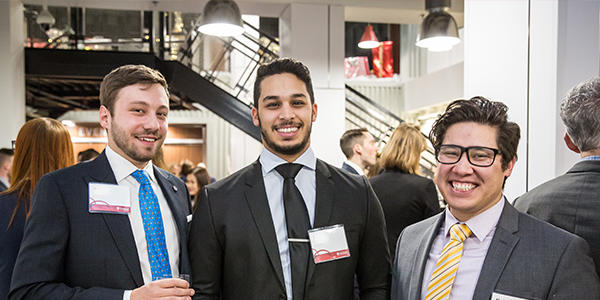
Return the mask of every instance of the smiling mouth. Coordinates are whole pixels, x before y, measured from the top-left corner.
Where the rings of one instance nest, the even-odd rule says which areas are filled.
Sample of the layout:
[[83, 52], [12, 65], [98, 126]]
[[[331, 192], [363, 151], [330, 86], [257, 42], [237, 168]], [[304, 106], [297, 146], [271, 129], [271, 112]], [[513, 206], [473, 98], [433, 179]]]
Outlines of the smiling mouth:
[[159, 139], [156, 137], [138, 137], [140, 136], [136, 137], [138, 139], [145, 142], [155, 142]]
[[279, 128], [278, 127], [277, 132], [282, 133], [293, 133], [298, 131], [299, 127], [282, 127], [284, 128]]
[[450, 183], [452, 187], [455, 191], [463, 192], [467, 192], [472, 190], [476, 188], [477, 186], [477, 185], [469, 183], [467, 183], [452, 181]]

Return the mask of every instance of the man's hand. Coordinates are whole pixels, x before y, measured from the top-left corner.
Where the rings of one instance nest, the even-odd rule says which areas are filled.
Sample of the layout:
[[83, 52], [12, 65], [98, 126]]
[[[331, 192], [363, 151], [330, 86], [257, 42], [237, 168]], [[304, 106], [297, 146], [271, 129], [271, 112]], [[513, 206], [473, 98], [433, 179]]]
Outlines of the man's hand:
[[160, 299], [190, 299], [194, 294], [194, 290], [189, 288], [189, 283], [183, 279], [175, 278], [169, 278], [151, 282], [132, 291], [130, 296], [130, 300]]

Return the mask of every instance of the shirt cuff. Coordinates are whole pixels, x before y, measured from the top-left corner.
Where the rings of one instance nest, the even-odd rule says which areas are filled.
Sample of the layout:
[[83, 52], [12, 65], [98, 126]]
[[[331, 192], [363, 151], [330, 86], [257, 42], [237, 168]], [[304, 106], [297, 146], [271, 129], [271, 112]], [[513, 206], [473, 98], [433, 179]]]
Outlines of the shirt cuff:
[[130, 290], [125, 290], [123, 296], [123, 300], [130, 300], [130, 296], [132, 291]]

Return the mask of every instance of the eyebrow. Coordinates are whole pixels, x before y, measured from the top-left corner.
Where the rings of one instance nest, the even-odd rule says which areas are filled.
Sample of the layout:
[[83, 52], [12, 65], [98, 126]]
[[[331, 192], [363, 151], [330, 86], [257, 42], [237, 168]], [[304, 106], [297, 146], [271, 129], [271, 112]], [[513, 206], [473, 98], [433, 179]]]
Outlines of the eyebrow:
[[[279, 100], [280, 98], [279, 96], [273, 95], [269, 95], [267, 96], [266, 96], [262, 99], [263, 101], [272, 100]], [[307, 96], [305, 94], [301, 93], [296, 93], [291, 95], [291, 98], [307, 98]]]

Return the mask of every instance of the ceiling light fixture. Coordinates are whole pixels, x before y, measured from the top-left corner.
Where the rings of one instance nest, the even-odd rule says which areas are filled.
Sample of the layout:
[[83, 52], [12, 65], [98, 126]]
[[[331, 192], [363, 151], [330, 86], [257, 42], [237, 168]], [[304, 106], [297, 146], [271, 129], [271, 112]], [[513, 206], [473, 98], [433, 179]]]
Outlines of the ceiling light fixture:
[[241, 35], [244, 31], [240, 10], [236, 3], [232, 0], [211, 0], [204, 6], [203, 13], [203, 19], [201, 24], [198, 28], [198, 31], [208, 35], [228, 37], [226, 36], [234, 36]]
[[449, 51], [454, 46], [460, 42], [457, 25], [455, 20], [448, 12], [450, 5], [450, 0], [426, 0], [426, 8], [428, 12], [427, 16], [422, 21], [419, 34], [417, 39], [416, 46], [426, 48], [430, 51], [435, 52]]
[[367, 25], [359, 43], [358, 42], [358, 47], [364, 49], [370, 49], [375, 48], [379, 46], [379, 42], [375, 33], [371, 24]]
[[48, 28], [45, 28], [46, 31], [48, 29], [55, 24], [55, 19], [49, 11], [48, 8], [47, 1], [43, 1], [43, 9], [38, 15], [36, 21], [39, 24], [44, 26], [48, 26]]

